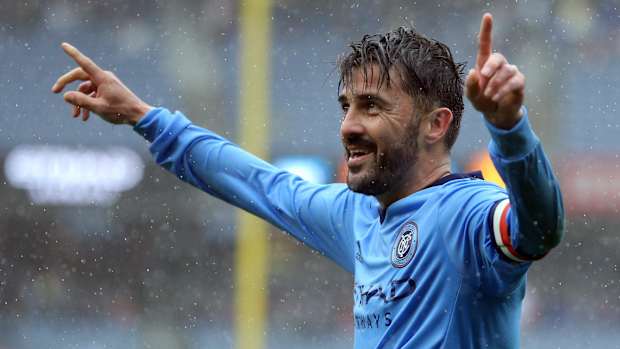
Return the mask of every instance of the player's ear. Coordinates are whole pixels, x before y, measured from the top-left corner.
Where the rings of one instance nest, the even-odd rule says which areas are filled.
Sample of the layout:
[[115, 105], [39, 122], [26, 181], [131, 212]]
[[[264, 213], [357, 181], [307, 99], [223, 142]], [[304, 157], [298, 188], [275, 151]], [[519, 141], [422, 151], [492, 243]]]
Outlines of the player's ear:
[[434, 144], [443, 140], [451, 124], [453, 119], [453, 115], [450, 109], [443, 107], [433, 110], [431, 113], [427, 114], [426, 123], [427, 131], [424, 138], [427, 144]]

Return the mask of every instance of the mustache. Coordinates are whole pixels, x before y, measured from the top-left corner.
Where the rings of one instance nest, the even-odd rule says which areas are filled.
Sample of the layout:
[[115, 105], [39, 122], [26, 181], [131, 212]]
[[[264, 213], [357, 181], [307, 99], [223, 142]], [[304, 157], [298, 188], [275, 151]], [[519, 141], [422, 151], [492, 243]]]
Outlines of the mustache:
[[342, 143], [345, 151], [348, 155], [348, 147], [352, 146], [356, 146], [364, 148], [374, 148], [376, 147], [376, 143], [371, 139], [365, 136], [359, 135], [353, 135], [355, 136], [350, 136], [345, 139], [342, 139]]

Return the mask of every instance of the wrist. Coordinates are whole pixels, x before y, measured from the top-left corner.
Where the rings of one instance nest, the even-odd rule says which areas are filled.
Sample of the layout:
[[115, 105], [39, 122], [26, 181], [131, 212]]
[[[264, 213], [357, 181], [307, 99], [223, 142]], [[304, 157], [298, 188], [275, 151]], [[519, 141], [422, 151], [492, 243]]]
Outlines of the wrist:
[[485, 114], [485, 118], [496, 128], [505, 130], [509, 130], [516, 126], [523, 117], [524, 113], [523, 112], [523, 108], [519, 108], [518, 112], [517, 112], [516, 116], [508, 117], [501, 118], [496, 116], [488, 115]]
[[513, 127], [507, 130], [503, 129], [497, 127], [487, 120], [485, 122], [491, 136], [492, 141], [489, 146], [489, 150], [492, 156], [498, 156], [507, 160], [512, 160], [521, 158], [532, 151], [540, 142], [538, 138], [533, 131], [529, 123], [527, 110], [523, 106], [522, 111], [522, 116]]
[[141, 101], [139, 103], [133, 107], [131, 113], [127, 116], [127, 121], [131, 126], [135, 126], [141, 119], [153, 109], [153, 107]]

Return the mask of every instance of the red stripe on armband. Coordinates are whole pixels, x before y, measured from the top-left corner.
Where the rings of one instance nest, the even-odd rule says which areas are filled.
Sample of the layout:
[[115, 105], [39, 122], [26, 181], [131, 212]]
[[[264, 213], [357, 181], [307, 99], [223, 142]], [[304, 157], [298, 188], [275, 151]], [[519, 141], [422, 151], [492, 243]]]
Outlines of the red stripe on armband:
[[508, 222], [508, 212], [511, 206], [509, 200], [506, 199], [498, 203], [493, 214], [493, 232], [495, 243], [503, 254], [510, 259], [517, 262], [527, 262], [528, 258], [522, 256], [516, 251], [512, 245]]

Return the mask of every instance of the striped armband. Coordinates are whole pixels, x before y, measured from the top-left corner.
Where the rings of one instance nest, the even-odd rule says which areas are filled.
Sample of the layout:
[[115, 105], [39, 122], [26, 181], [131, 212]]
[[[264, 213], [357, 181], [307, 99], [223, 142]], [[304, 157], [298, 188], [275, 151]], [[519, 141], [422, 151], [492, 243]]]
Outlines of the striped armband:
[[491, 222], [491, 228], [494, 242], [501, 253], [506, 257], [515, 262], [527, 262], [533, 260], [518, 253], [513, 246], [511, 239], [508, 218], [508, 213], [511, 206], [509, 200], [505, 198], [505, 200], [500, 201], [495, 204], [491, 214], [492, 221]]

